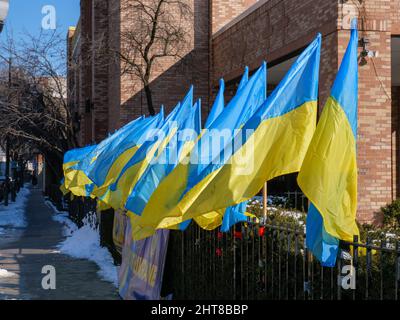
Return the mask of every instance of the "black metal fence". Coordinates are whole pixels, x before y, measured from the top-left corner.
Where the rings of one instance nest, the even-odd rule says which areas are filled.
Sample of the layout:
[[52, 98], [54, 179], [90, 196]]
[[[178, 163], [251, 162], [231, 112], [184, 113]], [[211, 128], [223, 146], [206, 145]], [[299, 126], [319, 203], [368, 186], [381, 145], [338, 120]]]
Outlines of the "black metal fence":
[[[400, 244], [395, 238], [367, 239], [365, 243], [360, 243], [357, 237], [350, 243], [340, 242], [341, 252], [335, 268], [323, 268], [305, 247], [305, 229], [297, 222], [292, 225], [279, 223], [270, 220], [257, 224], [250, 222], [237, 226], [228, 233], [223, 233], [216, 231], [205, 231], [193, 224], [185, 232], [173, 231], [171, 235], [164, 275], [163, 295], [173, 293], [174, 299], [194, 300], [198, 299], [273, 300], [328, 300], [355, 299], [360, 300], [381, 299], [399, 300], [400, 264]], [[67, 201], [71, 218], [80, 226], [87, 213], [96, 212], [96, 201], [83, 198], [76, 198], [72, 201]], [[102, 244], [110, 249], [117, 263], [120, 259], [112, 242], [112, 211], [100, 214], [100, 228]], [[283, 208], [307, 208], [306, 200], [300, 192], [285, 193]]]
[[245, 300], [249, 299], [260, 300], [339, 300], [390, 299], [397, 300], [399, 296], [400, 264], [400, 251], [398, 242], [389, 239], [369, 240], [365, 244], [359, 243], [356, 236], [353, 243], [341, 243], [341, 253], [335, 268], [323, 268], [304, 246], [305, 238], [304, 229], [286, 225], [276, 225], [268, 222], [264, 224], [245, 224], [226, 234], [217, 231], [211, 232], [202, 230], [194, 225], [184, 233], [172, 232], [165, 273], [164, 294], [173, 293], [175, 299], [230, 299]]

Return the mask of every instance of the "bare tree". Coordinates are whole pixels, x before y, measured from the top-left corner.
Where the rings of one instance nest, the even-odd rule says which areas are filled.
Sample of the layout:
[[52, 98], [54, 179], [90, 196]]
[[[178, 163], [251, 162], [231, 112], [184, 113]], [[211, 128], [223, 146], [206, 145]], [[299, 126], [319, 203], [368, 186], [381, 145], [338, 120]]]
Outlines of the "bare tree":
[[160, 59], [169, 58], [180, 59], [190, 45], [189, 34], [193, 28], [190, 24], [193, 15], [190, 0], [122, 0], [121, 9], [122, 14], [129, 18], [130, 23], [122, 27], [121, 34], [121, 47], [115, 52], [121, 63], [121, 67], [122, 73], [130, 74], [140, 80], [143, 86], [145, 93], [147, 102], [148, 110], [151, 115], [155, 115], [155, 110], [153, 105], [152, 92], [150, 85], [153, 75], [154, 67]]
[[50, 34], [42, 33], [38, 36], [24, 35], [20, 43], [15, 43], [10, 36], [6, 43], [2, 44], [1, 53], [3, 60], [10, 58], [12, 64], [2, 69], [0, 88], [3, 98], [0, 102], [1, 115], [0, 120], [0, 130], [2, 137], [6, 136], [20, 143], [24, 142], [32, 148], [39, 150], [45, 157], [48, 164], [57, 178], [60, 177], [62, 160], [65, 151], [77, 146], [76, 134], [66, 98], [66, 52], [65, 40], [63, 36], [55, 32]]

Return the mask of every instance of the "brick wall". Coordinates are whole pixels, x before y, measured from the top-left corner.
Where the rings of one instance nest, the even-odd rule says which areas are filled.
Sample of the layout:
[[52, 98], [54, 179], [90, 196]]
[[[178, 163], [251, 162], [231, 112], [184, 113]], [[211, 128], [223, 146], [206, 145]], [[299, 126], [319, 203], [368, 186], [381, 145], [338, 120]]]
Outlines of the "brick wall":
[[92, 110], [88, 110], [87, 106], [92, 103], [92, 71], [91, 54], [92, 32], [92, 1], [88, 0], [81, 0], [81, 30], [80, 43], [79, 66], [80, 71], [79, 80], [80, 84], [79, 97], [79, 111], [81, 118], [81, 134], [80, 141], [82, 146], [89, 144], [93, 141], [93, 133]]
[[93, 28], [92, 41], [92, 85], [93, 121], [94, 128], [93, 133], [94, 140], [98, 143], [106, 137], [109, 131], [108, 123], [109, 113], [108, 85], [109, 75], [109, 53], [108, 49], [109, 37], [109, 20], [108, 1], [100, 0], [92, 0], [93, 6], [92, 24]]
[[367, 59], [366, 64], [360, 66], [359, 123], [358, 161], [359, 167], [359, 202], [358, 219], [362, 222], [380, 221], [379, 209], [397, 196], [397, 176], [398, 154], [397, 141], [392, 145], [392, 138], [398, 127], [396, 100], [391, 101], [391, 59], [390, 36], [399, 32], [399, 16], [400, 0], [365, 1], [356, 7], [352, 2], [344, 3], [334, 1], [311, 0], [299, 2], [289, 1], [270, 0], [259, 6], [254, 6], [255, 10], [249, 10], [247, 15], [233, 25], [225, 28], [213, 36], [212, 85], [216, 85], [219, 78], [224, 77], [228, 82], [227, 90], [230, 95], [234, 94], [239, 79], [245, 65], [249, 65], [254, 71], [264, 60], [274, 63], [289, 54], [301, 49], [309, 43], [318, 31], [323, 35], [320, 88], [320, 109], [324, 105], [349, 40], [349, 24], [351, 16], [360, 16], [360, 28], [366, 32], [360, 32], [360, 37], [367, 37], [371, 42], [368, 50], [379, 51], [378, 57]]
[[[192, 83], [195, 88], [195, 98], [202, 98], [203, 110], [208, 110], [208, 105], [209, 85], [208, 81], [209, 77], [209, 29], [210, 25], [209, 14], [209, 5], [208, 1], [200, 0], [188, 0], [193, 12], [193, 20], [188, 27], [187, 41], [188, 49], [181, 53], [183, 59], [169, 58], [164, 58], [156, 63], [150, 87], [153, 93], [153, 102], [157, 112], [162, 104], [165, 106], [167, 112], [170, 112], [175, 105], [183, 98]], [[148, 114], [145, 94], [141, 82], [131, 75], [123, 75], [120, 80], [120, 92], [121, 106], [119, 112], [119, 125], [126, 123], [143, 114]], [[130, 12], [120, 12], [121, 30], [129, 30], [131, 20], [127, 18]], [[125, 44], [119, 43], [120, 47]]]
[[[364, 1], [359, 11], [360, 38], [364, 37], [370, 40], [369, 50], [378, 52], [378, 56], [374, 58], [367, 58], [360, 66], [359, 71], [360, 75], [359, 84], [359, 126], [358, 149], [359, 185], [359, 204], [358, 217], [360, 222], [381, 221], [380, 208], [393, 200], [393, 184], [392, 135], [391, 73], [391, 29], [392, 21], [387, 18], [390, 17], [391, 0], [382, 0], [378, 1]], [[339, 30], [339, 58], [343, 56], [349, 37], [349, 31]], [[339, 20], [339, 28], [343, 27], [343, 22]]]
[[391, 28], [392, 34], [399, 35], [400, 35], [400, 0], [392, 0], [391, 5], [390, 15], [391, 21]]
[[[227, 83], [226, 100], [233, 96], [244, 67], [248, 65], [254, 71], [265, 59], [271, 66], [300, 51], [321, 31], [323, 37], [320, 86], [320, 109], [324, 105], [339, 66], [349, 38], [349, 16], [360, 16], [361, 37], [367, 37], [370, 41], [369, 50], [378, 51], [379, 55], [360, 66], [358, 159], [359, 165], [359, 221], [380, 221], [378, 209], [399, 195], [399, 147], [398, 128], [399, 88], [391, 86], [391, 60], [390, 39], [392, 34], [400, 34], [400, 0], [366, 0], [361, 3], [319, 0], [294, 1], [290, 0], [261, 0], [257, 5], [255, 0], [216, 0], [212, 1], [190, 0], [194, 14], [188, 37], [191, 46], [183, 53], [183, 60], [165, 58], [156, 65], [151, 85], [154, 96], [154, 104], [156, 108], [164, 103], [168, 113], [183, 96], [191, 84], [195, 85], [195, 96], [203, 98], [203, 111], [208, 110], [209, 96], [214, 97], [221, 76]], [[91, 1], [81, 0], [81, 67], [78, 73], [79, 79], [79, 110], [82, 116], [82, 145], [100, 137], [148, 111], [141, 83], [130, 75], [120, 75], [120, 62], [116, 59], [103, 64], [100, 60], [91, 62], [90, 41], [92, 36], [96, 38], [103, 30], [107, 35], [107, 47], [116, 50], [121, 47], [121, 31], [129, 28], [133, 22], [129, 18], [129, 12], [121, 11], [120, 0], [110, 0], [107, 5], [94, 0], [94, 20], [92, 20]], [[93, 102], [95, 110], [85, 113], [85, 103], [88, 99]], [[108, 21], [104, 20], [104, 12], [108, 12]], [[92, 32], [92, 25], [97, 29]]]
[[[120, 62], [116, 57], [111, 61], [109, 61], [108, 84], [108, 90], [109, 112], [108, 125], [110, 132], [112, 132], [121, 126], [120, 121], [121, 92]], [[110, 51], [115, 52], [120, 49], [120, 32], [121, 28], [120, 24], [121, 18], [121, 14], [120, 1], [114, 0], [110, 0], [108, 5], [109, 15], [109, 38], [108, 44]]]
[[[224, 77], [227, 81], [239, 77], [246, 64], [252, 69], [256, 68], [265, 60], [272, 62], [304, 47], [320, 32], [325, 36], [335, 31], [338, 12], [337, 5], [334, 1], [314, 0], [306, 0], [301, 2], [270, 0], [250, 13], [230, 28], [214, 36], [212, 45], [213, 53], [213, 59], [212, 63], [213, 75], [212, 84], [216, 85], [219, 78]], [[309, 12], [315, 12], [312, 16]]]
[[245, 10], [258, 1], [259, 0], [211, 0], [212, 4], [212, 34], [218, 31], [228, 23], [245, 11]]
[[399, 162], [400, 158], [400, 135], [399, 120], [400, 98], [400, 86], [393, 86], [392, 89], [392, 159], [393, 175], [392, 173], [393, 179], [393, 199], [399, 198], [400, 194], [400, 171], [398, 167]]

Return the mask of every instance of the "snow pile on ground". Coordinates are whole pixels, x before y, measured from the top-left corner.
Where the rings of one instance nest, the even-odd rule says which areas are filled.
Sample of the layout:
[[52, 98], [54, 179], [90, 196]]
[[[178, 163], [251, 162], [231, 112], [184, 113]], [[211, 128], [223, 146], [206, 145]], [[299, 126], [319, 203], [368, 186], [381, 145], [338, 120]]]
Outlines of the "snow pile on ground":
[[0, 269], [0, 278], [7, 278], [11, 277], [16, 276], [16, 274], [8, 271], [4, 269]]
[[[9, 205], [10, 206], [6, 207], [2, 204], [0, 204], [0, 227], [8, 227], [21, 228], [26, 227], [25, 210], [26, 205], [30, 192], [29, 188], [22, 188], [17, 195], [16, 202], [9, 201]], [[0, 228], [0, 235], [2, 232], [2, 228]]]
[[58, 211], [51, 201], [46, 201], [46, 205], [50, 207], [50, 208], [57, 214], [52, 216], [52, 219], [57, 222], [58, 222], [64, 226], [63, 230], [63, 234], [66, 238], [67, 237], [71, 236], [74, 232], [78, 230], [77, 226], [74, 222], [69, 219], [68, 214], [68, 213]]
[[67, 237], [59, 246], [60, 253], [65, 254], [78, 259], [87, 259], [96, 263], [100, 267], [99, 274], [101, 278], [112, 283], [117, 287], [118, 286], [117, 267], [113, 264], [113, 259], [108, 249], [100, 246], [100, 237], [98, 228], [95, 223], [96, 219], [95, 215], [90, 216], [85, 218], [83, 227], [79, 228], [69, 219], [67, 214], [58, 212], [55, 207], [51, 205], [54, 211], [59, 214], [53, 216], [53, 220], [54, 220], [64, 225], [64, 235]]

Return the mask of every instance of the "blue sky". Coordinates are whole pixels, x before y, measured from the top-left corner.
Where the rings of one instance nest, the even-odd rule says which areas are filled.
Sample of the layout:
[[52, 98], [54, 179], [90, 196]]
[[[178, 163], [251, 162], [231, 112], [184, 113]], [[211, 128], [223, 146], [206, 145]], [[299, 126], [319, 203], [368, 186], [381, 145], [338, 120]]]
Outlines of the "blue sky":
[[10, 8], [9, 15], [6, 22], [6, 29], [12, 30], [13, 34], [16, 36], [26, 31], [34, 34], [40, 32], [43, 18], [42, 8], [47, 5], [51, 5], [55, 7], [56, 11], [57, 28], [61, 31], [66, 34], [68, 27], [76, 25], [79, 18], [79, 0], [10, 0]]

